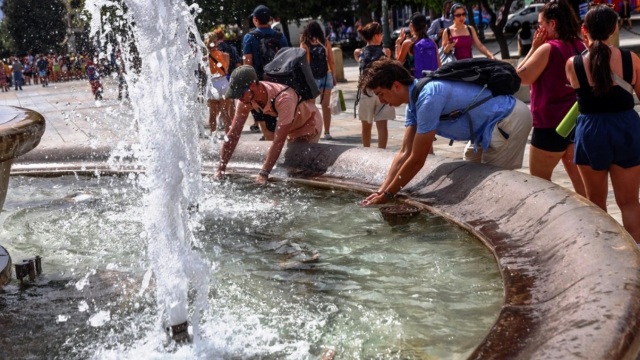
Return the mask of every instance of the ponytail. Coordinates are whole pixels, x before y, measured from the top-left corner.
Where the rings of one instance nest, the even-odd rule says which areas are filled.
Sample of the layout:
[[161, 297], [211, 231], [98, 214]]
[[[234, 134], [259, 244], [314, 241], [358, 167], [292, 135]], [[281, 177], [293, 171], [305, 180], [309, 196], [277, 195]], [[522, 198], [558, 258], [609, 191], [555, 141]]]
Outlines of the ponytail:
[[590, 10], [585, 17], [584, 26], [593, 42], [589, 46], [590, 61], [589, 68], [594, 84], [594, 95], [599, 96], [608, 93], [613, 88], [610, 64], [611, 54], [611, 49], [604, 42], [616, 31], [618, 19], [618, 14], [608, 6], [604, 5], [598, 5]]
[[609, 65], [611, 57], [611, 49], [600, 40], [595, 40], [590, 44], [589, 51], [590, 57], [589, 68], [594, 84], [594, 95], [599, 96], [608, 93], [612, 88], [612, 79], [610, 65]]

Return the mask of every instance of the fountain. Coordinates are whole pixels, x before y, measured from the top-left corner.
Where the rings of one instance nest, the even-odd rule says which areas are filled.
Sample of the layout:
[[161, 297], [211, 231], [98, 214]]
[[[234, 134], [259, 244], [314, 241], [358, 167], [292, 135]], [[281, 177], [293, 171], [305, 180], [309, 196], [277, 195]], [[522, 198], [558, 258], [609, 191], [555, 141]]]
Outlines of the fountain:
[[[0, 106], [0, 211], [2, 211], [6, 196], [13, 159], [30, 151], [38, 145], [45, 129], [45, 122], [43, 117], [32, 111], [12, 107]], [[12, 262], [8, 252], [0, 245], [0, 288], [10, 280]]]
[[[405, 190], [407, 204], [442, 216], [480, 239], [497, 259], [504, 286], [504, 299], [495, 322], [487, 335], [466, 354], [470, 358], [635, 358], [640, 350], [638, 317], [640, 313], [640, 257], [630, 237], [617, 223], [580, 197], [551, 183], [522, 174], [480, 165], [431, 157], [428, 164]], [[190, 315], [194, 345], [169, 349], [181, 358], [207, 357], [216, 346], [216, 337], [202, 337], [200, 317], [206, 310], [212, 265], [200, 255], [205, 251], [215, 253], [221, 249], [207, 247], [191, 231], [202, 212], [189, 216], [188, 205], [203, 201], [200, 173], [211, 174], [214, 164], [205, 159], [216, 159], [216, 151], [202, 153], [203, 167], [195, 143], [195, 127], [188, 121], [191, 111], [187, 95], [192, 87], [187, 80], [193, 76], [188, 66], [166, 66], [170, 64], [191, 64], [194, 57], [187, 41], [190, 27], [182, 20], [192, 12], [179, 1], [168, 2], [131, 1], [129, 15], [145, 14], [136, 21], [140, 28], [135, 37], [141, 42], [142, 75], [129, 74], [130, 92], [142, 138], [147, 150], [129, 162], [92, 157], [93, 167], [69, 166], [69, 158], [32, 153], [23, 156], [13, 169], [13, 174], [64, 173], [78, 175], [100, 174], [99, 192], [113, 196], [128, 192], [104, 180], [109, 173], [130, 173], [123, 181], [133, 181], [138, 175], [147, 194], [140, 204], [134, 204], [144, 223], [136, 238], [146, 240], [148, 263], [111, 265], [108, 269], [124, 266], [144, 269], [142, 278], [132, 286], [143, 295], [154, 288], [155, 300], [160, 313], [152, 324], [116, 324], [124, 329], [141, 329], [157, 335], [164, 325], [181, 326]], [[371, 191], [379, 184], [393, 157], [390, 152], [322, 144], [290, 144], [272, 175], [275, 180], [282, 180], [332, 189]], [[269, 330], [281, 318], [253, 317], [239, 326], [255, 329], [219, 357], [307, 358], [322, 352], [302, 345], [292, 353], [282, 353], [249, 346], [255, 342], [267, 346], [281, 345]], [[229, 172], [241, 175], [257, 172], [268, 144], [244, 142], [236, 150]], [[110, 358], [145, 356], [159, 351], [157, 343], [145, 338], [132, 341], [116, 341], [99, 348], [99, 356]], [[116, 286], [90, 303], [78, 302], [80, 312], [102, 300], [119, 304], [124, 314], [145, 304], [110, 298], [125, 292]], [[228, 302], [260, 303], [287, 298], [276, 287], [261, 297], [239, 296]], [[218, 332], [207, 328], [224, 342], [235, 335], [223, 326], [236, 315], [221, 313]], [[96, 312], [85, 320], [92, 326], [99, 326], [111, 317], [96, 305]], [[91, 272], [73, 282], [79, 290], [96, 283]], [[304, 331], [317, 323], [296, 323], [290, 332]], [[234, 188], [232, 183], [213, 184], [209, 191]], [[88, 158], [92, 148], [75, 154], [76, 159]], [[110, 274], [113, 284], [132, 282]], [[284, 293], [292, 298], [312, 296], [305, 293]], [[146, 175], [140, 175], [138, 159], [145, 165]], [[70, 321], [62, 313], [59, 322]], [[97, 6], [111, 2], [95, 0]], [[132, 251], [140, 244], [132, 240]], [[252, 228], [237, 219], [244, 229]], [[145, 77], [150, 71], [159, 77]], [[248, 253], [259, 250], [242, 248]], [[168, 175], [166, 169], [178, 169]]]

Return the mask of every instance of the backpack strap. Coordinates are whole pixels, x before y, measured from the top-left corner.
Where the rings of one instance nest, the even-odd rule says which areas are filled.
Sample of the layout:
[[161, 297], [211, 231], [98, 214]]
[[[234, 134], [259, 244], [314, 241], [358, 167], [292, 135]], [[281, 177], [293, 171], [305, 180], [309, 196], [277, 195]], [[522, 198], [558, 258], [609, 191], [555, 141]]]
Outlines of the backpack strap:
[[220, 62], [216, 59], [213, 57], [211, 53], [209, 53], [210, 60], [211, 60], [217, 63], [215, 64], [220, 64], [221, 66], [218, 67], [225, 73], [222, 75], [227, 74], [227, 68], [226, 70], [222, 64], [222, 62]]
[[[276, 118], [278, 116], [278, 112], [276, 107], [275, 104], [276, 98], [281, 94], [291, 88], [291, 86], [287, 86], [286, 88], [276, 94], [270, 101], [273, 109], [276, 114]], [[294, 115], [297, 111], [297, 108], [300, 103], [302, 103], [302, 100], [300, 95], [295, 91], [294, 92], [298, 97], [299, 100], [298, 101], [294, 110]], [[262, 113], [262, 111], [259, 112]]]
[[[480, 106], [488, 101], [493, 98], [493, 95], [490, 95], [481, 100], [477, 101], [476, 100], [479, 96], [487, 87], [486, 84], [480, 91], [469, 105], [465, 109], [461, 110], [457, 110], [447, 114], [441, 115], [439, 119], [441, 121], [454, 120], [464, 115], [470, 111]], [[415, 106], [417, 101], [418, 97], [424, 86], [433, 78], [427, 77], [419, 80], [413, 89], [411, 93], [411, 99]], [[470, 140], [473, 145], [475, 141], [475, 133], [472, 122], [471, 118], [469, 116], [468, 120], [470, 133]], [[450, 141], [450, 145], [454, 142], [452, 141], [454, 140]]]
[[621, 53], [623, 73], [623, 79], [630, 84], [632, 84], [631, 83], [633, 79], [633, 66], [631, 52], [628, 50], [624, 49], [620, 49]]
[[583, 57], [582, 55], [578, 55], [573, 58], [573, 62], [574, 68], [580, 87], [581, 88], [586, 89], [590, 87], [584, 66]]

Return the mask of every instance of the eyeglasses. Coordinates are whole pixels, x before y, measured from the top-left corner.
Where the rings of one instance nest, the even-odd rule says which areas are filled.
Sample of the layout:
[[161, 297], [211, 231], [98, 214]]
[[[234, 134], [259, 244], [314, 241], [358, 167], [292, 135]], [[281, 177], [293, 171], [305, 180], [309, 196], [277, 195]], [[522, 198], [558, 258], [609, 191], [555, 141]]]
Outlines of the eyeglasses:
[[467, 15], [466, 11], [465, 13], [460, 13], [454, 14], [454, 17], [466, 17]]

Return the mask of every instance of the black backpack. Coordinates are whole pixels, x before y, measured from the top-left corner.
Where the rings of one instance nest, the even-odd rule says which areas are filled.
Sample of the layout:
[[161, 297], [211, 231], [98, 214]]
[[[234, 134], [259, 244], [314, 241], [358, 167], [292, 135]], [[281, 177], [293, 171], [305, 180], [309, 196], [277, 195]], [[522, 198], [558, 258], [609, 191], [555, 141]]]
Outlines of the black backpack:
[[420, 86], [418, 93], [427, 82], [433, 79], [459, 81], [474, 83], [489, 89], [493, 96], [502, 95], [513, 95], [519, 90], [521, 81], [514, 67], [509, 63], [503, 61], [484, 58], [470, 58], [449, 63], [443, 65], [435, 71], [423, 71], [424, 79], [420, 81], [416, 87]]
[[230, 59], [228, 73], [231, 74], [236, 67], [238, 63], [242, 64], [242, 60], [238, 54], [237, 50], [236, 50], [235, 46], [229, 44], [225, 42], [222, 42], [217, 45], [217, 49], [228, 54]]
[[[361, 52], [359, 62], [359, 68], [360, 76], [362, 76], [365, 70], [375, 61], [382, 58], [386, 57], [382, 45], [367, 45], [361, 49]], [[354, 118], [356, 118], [357, 112], [357, 107], [359, 103], [362, 93], [362, 89], [358, 88], [354, 105]], [[386, 105], [384, 103], [383, 107]]]
[[361, 76], [365, 70], [375, 61], [384, 57], [385, 56], [382, 45], [368, 45], [362, 48], [360, 57], [359, 66]]
[[283, 48], [281, 41], [283, 34], [276, 32], [273, 34], [266, 34], [262, 32], [258, 29], [255, 29], [249, 33], [258, 39], [259, 43], [260, 62], [258, 63], [262, 66], [256, 66], [256, 62], [254, 58], [254, 67], [259, 75], [263, 74], [262, 73], [262, 68], [273, 60], [280, 49]]
[[310, 54], [310, 65], [312, 73], [315, 79], [322, 79], [326, 77], [328, 72], [328, 65], [326, 49], [322, 44], [312, 45], [308, 43], [307, 44]]
[[264, 66], [264, 80], [278, 83], [292, 87], [296, 92], [300, 98], [299, 102], [317, 97], [320, 93], [306, 56], [306, 51], [301, 48], [286, 47], [279, 50], [272, 61]]
[[[440, 116], [440, 120], [451, 120], [460, 117], [469, 111], [483, 104], [495, 96], [502, 95], [513, 95], [519, 90], [521, 81], [514, 67], [509, 63], [502, 61], [483, 58], [471, 58], [449, 63], [443, 65], [435, 71], [423, 71], [424, 78], [420, 79], [414, 88], [411, 94], [411, 99], [415, 105], [422, 89], [428, 82], [434, 79], [468, 82], [484, 87], [465, 109], [459, 110], [452, 113]], [[491, 91], [491, 95], [477, 101], [478, 96], [483, 92], [485, 88]], [[471, 122], [469, 123], [471, 143], [474, 143], [475, 136]]]

